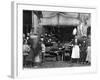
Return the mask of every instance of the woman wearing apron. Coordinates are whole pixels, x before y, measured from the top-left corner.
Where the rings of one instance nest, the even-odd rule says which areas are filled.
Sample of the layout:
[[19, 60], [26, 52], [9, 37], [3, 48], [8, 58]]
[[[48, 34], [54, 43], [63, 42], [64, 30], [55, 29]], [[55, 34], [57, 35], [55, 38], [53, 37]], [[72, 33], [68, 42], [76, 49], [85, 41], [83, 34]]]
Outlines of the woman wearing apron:
[[77, 39], [75, 39], [73, 43], [72, 53], [71, 58], [72, 58], [72, 62], [76, 62], [76, 64], [79, 60], [80, 56], [80, 51], [79, 47], [77, 43]]

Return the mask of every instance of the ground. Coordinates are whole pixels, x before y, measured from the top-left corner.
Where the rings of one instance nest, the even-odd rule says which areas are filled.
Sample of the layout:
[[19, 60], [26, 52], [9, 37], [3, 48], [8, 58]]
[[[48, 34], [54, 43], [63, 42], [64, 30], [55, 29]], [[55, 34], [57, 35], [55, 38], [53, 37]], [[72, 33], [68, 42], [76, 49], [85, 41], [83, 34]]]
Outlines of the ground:
[[56, 68], [69, 67], [77, 67], [90, 66], [90, 64], [88, 64], [84, 63], [86, 64], [74, 63], [62, 61], [47, 61], [49, 62], [45, 62], [37, 66], [31, 66], [29, 65], [24, 68]]

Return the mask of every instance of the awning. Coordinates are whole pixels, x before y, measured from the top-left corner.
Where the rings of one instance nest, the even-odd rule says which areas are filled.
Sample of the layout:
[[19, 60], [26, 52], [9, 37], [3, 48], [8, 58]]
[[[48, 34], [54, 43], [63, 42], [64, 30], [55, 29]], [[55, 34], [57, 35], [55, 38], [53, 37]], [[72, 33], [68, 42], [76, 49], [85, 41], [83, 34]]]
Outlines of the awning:
[[52, 16], [49, 12], [49, 15], [45, 15], [42, 19], [41, 17], [41, 21], [40, 25], [75, 25], [75, 26], [79, 24], [79, 21], [77, 17], [78, 17], [78, 14], [72, 13], [69, 14], [69, 13], [64, 14], [66, 13], [52, 13]]

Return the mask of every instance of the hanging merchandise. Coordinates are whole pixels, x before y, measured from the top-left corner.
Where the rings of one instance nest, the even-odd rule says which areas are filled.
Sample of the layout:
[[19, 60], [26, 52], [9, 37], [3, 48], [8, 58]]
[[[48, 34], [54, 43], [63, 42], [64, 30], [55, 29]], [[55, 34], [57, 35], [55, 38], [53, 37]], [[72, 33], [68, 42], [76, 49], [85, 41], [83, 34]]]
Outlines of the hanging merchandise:
[[76, 35], [77, 31], [76, 27], [75, 29], [74, 27], [73, 34], [74, 35]]

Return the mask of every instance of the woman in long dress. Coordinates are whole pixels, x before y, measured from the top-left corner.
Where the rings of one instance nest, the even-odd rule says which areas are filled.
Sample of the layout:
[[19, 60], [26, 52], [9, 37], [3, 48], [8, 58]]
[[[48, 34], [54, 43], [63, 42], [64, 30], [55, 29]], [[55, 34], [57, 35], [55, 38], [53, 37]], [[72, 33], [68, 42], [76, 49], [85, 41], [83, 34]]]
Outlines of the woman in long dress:
[[80, 51], [79, 47], [77, 43], [77, 39], [75, 39], [72, 50], [72, 56], [71, 54], [72, 62], [78, 62], [78, 61], [80, 57]]

